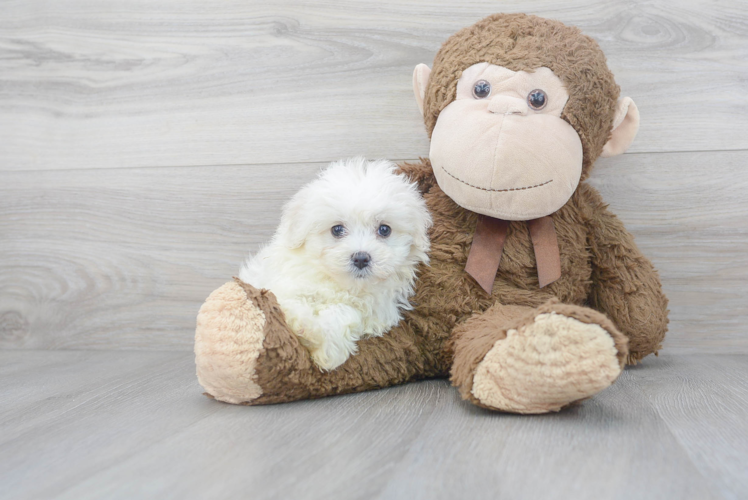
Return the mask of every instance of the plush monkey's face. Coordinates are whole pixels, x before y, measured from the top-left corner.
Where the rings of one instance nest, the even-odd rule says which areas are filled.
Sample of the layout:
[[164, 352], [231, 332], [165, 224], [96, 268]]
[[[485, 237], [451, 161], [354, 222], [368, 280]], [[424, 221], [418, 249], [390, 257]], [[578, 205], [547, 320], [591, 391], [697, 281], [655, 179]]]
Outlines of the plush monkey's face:
[[582, 172], [583, 148], [577, 132], [560, 117], [569, 96], [562, 82], [550, 69], [543, 67], [531, 72], [515, 72], [503, 67], [485, 63], [479, 63], [467, 68], [458, 80], [455, 100], [442, 111], [432, 133], [430, 157], [435, 176], [442, 190], [460, 205], [475, 212], [507, 220], [529, 220], [555, 212], [567, 202], [577, 187]]
[[606, 65], [604, 56], [593, 40], [558, 22], [519, 14], [498, 14], [489, 17], [453, 35], [442, 47], [435, 60], [434, 74], [424, 63], [416, 67], [413, 78], [416, 100], [431, 134], [430, 158], [436, 180], [443, 191], [459, 205], [474, 212], [506, 220], [530, 220], [552, 214], [565, 205], [597, 157], [620, 154], [631, 144], [638, 129], [638, 110], [630, 98], [618, 99], [619, 89]]

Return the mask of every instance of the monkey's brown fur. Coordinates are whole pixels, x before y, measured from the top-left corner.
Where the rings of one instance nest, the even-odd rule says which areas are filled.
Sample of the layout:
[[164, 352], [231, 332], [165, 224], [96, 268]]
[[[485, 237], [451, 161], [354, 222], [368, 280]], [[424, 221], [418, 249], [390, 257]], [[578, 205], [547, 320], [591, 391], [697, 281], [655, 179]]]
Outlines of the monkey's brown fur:
[[[543, 289], [538, 289], [536, 265], [528, 230], [524, 222], [511, 222], [493, 294], [489, 297], [464, 270], [478, 215], [458, 206], [440, 190], [433, 179], [428, 161], [403, 165], [403, 171], [420, 180], [433, 218], [431, 266], [421, 268], [413, 301], [415, 309], [407, 313], [403, 322], [383, 337], [359, 341], [359, 352], [334, 372], [323, 373], [312, 363], [308, 353], [283, 323], [283, 315], [271, 293], [262, 293], [243, 283], [248, 296], [269, 317], [264, 348], [258, 359], [257, 380], [264, 394], [248, 404], [266, 404], [381, 388], [421, 378], [448, 376], [452, 369], [453, 381], [470, 400], [472, 369], [498, 339], [510, 328], [519, 328], [538, 313], [554, 310], [590, 323], [594, 310], [574, 306], [590, 306], [605, 312], [612, 322], [598, 313], [594, 321], [613, 334], [622, 363], [628, 351], [628, 361], [636, 361], [658, 349], [666, 331], [666, 302], [656, 272], [638, 250], [618, 219], [607, 211], [597, 191], [583, 183], [569, 202], [553, 216], [562, 258], [562, 278]], [[493, 314], [503, 316], [488, 324], [477, 314], [497, 304], [520, 306]], [[468, 353], [463, 363], [452, 363], [461, 344]]]
[[[613, 339], [619, 362], [635, 362], [660, 348], [667, 328], [667, 303], [656, 271], [635, 245], [622, 223], [608, 211], [597, 191], [582, 182], [565, 206], [552, 215], [558, 239], [562, 268], [562, 278], [540, 290], [532, 243], [525, 222], [511, 222], [492, 294], [488, 295], [464, 270], [478, 216], [454, 203], [436, 184], [428, 159], [400, 166], [402, 171], [419, 184], [432, 215], [430, 266], [420, 268], [413, 306], [400, 324], [384, 336], [359, 341], [359, 352], [334, 372], [321, 372], [312, 362], [308, 353], [285, 325], [284, 316], [272, 294], [238, 282], [266, 318], [263, 347], [257, 359], [255, 379], [263, 395], [244, 404], [265, 404], [375, 389], [422, 378], [451, 376], [464, 398], [485, 407], [471, 392], [476, 367], [493, 345], [505, 338], [508, 331], [529, 324], [540, 314], [553, 312], [589, 324], [600, 325]], [[517, 71], [547, 66], [566, 83], [570, 96], [562, 116], [578, 132], [584, 148], [584, 179], [609, 136], [619, 90], [595, 41], [557, 22], [524, 15], [495, 15], [457, 33], [444, 44], [436, 58], [425, 98], [425, 123], [430, 134], [440, 112], [455, 98], [456, 83], [465, 67], [485, 61]]]

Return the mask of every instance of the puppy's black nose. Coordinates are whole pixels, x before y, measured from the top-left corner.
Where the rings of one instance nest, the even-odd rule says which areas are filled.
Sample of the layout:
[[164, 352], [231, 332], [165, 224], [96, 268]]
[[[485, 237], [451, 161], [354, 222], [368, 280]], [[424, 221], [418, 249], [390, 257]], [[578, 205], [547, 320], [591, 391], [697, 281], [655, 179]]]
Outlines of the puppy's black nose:
[[363, 269], [368, 266], [371, 260], [370, 254], [365, 252], [357, 252], [350, 257], [355, 267], [359, 269]]

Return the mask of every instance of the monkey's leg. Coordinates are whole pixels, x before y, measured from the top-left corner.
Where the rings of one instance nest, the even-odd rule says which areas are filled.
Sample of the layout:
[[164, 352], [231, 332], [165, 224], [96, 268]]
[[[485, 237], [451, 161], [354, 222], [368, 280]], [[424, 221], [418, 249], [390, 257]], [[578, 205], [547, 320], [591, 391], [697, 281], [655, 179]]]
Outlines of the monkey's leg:
[[452, 384], [458, 387], [464, 399], [486, 408], [517, 413], [544, 413], [558, 410], [574, 402], [590, 397], [612, 384], [621, 372], [627, 352], [627, 340], [604, 315], [588, 308], [563, 304], [554, 299], [538, 308], [496, 304], [481, 314], [474, 316], [454, 330], [453, 343], [455, 354], [451, 372]]
[[237, 280], [225, 284], [210, 295], [198, 313], [195, 348], [198, 379], [209, 395], [219, 400], [236, 404], [268, 404], [376, 389], [401, 383], [418, 376], [418, 367], [424, 365], [420, 351], [416, 347], [413, 336], [406, 328], [397, 327], [382, 337], [366, 339], [358, 342], [359, 352], [333, 371], [323, 372], [313, 363], [308, 351], [288, 327], [274, 295]]

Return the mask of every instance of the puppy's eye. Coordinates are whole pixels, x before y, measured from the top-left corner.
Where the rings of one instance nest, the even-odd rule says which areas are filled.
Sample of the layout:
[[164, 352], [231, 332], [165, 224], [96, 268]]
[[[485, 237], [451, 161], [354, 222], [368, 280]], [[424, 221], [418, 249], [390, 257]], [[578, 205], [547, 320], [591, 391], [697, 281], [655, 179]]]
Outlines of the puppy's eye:
[[535, 89], [528, 94], [527, 101], [530, 107], [536, 110], [541, 110], [547, 105], [548, 99], [546, 94], [543, 90]]
[[331, 234], [336, 238], [342, 238], [345, 234], [345, 227], [342, 225], [336, 225], [331, 228]]
[[483, 99], [489, 96], [491, 92], [491, 87], [490, 83], [484, 80], [480, 80], [474, 84], [473, 93], [474, 97], [478, 99]]
[[379, 226], [378, 231], [377, 231], [379, 236], [386, 238], [386, 237], [390, 236], [391, 232], [391, 230], [390, 226], [383, 224]]

